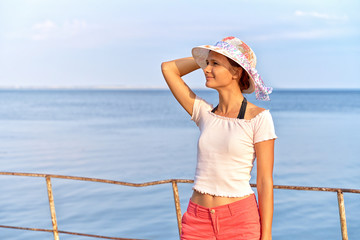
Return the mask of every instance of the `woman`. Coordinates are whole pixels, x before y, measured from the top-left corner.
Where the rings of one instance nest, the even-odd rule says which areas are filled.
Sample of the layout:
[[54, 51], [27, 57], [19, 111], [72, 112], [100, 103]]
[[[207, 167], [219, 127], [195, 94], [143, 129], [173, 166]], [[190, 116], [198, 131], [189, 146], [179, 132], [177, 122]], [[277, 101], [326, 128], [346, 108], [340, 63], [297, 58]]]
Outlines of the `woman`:
[[[169, 87], [176, 99], [189, 114], [200, 130], [200, 135], [198, 143], [198, 157], [192, 196], [187, 209], [182, 219], [182, 230], [181, 239], [185, 240], [206, 239], [227, 239], [266, 240], [271, 239], [271, 232], [273, 212], [273, 183], [274, 141], [276, 137], [270, 112], [247, 101], [243, 94], [255, 91], [257, 99], [268, 100], [272, 89], [265, 87], [255, 68], [256, 62], [255, 54], [244, 42], [234, 37], [228, 37], [223, 39], [214, 46], [208, 45], [193, 48], [192, 53], [193, 57], [184, 58], [162, 63], [162, 72]], [[185, 83], [181, 77], [199, 68], [203, 68], [206, 79], [206, 86], [217, 90], [219, 97], [219, 103], [215, 108], [204, 100], [197, 96]], [[257, 162], [257, 180], [258, 204], [249, 183], [251, 170], [256, 156]]]

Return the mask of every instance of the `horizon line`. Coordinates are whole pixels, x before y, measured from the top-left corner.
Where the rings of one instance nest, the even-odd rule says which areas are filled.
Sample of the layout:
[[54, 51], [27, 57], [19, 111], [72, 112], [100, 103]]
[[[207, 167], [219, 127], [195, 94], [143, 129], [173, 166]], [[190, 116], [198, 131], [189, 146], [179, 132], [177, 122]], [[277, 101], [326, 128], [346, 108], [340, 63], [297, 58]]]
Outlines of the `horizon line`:
[[[169, 90], [169, 88], [165, 86], [162, 87], [158, 86], [101, 86], [0, 86], [0, 90]], [[310, 87], [306, 88], [302, 87], [273, 87], [273, 91], [282, 90], [360, 90], [360, 87], [356, 88], [342, 88]], [[204, 87], [196, 86], [191, 89], [198, 90], [214, 90]]]

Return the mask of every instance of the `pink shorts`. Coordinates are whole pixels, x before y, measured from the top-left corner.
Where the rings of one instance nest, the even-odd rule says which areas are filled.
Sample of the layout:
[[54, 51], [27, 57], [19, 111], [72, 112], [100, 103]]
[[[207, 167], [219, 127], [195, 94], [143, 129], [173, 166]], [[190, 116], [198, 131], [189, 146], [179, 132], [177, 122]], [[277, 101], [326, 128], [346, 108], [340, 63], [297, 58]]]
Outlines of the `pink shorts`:
[[230, 240], [260, 240], [260, 220], [258, 207], [255, 195], [253, 194], [248, 197], [232, 203], [212, 208], [207, 208], [194, 203], [190, 200], [187, 210], [182, 218], [182, 228], [181, 239], [184, 240]]

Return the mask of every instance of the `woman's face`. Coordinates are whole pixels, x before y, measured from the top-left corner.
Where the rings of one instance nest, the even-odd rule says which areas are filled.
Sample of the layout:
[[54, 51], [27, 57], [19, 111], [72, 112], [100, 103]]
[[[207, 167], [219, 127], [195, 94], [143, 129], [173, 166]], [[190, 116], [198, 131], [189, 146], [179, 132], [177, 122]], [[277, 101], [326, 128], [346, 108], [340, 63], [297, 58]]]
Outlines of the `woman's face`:
[[206, 60], [207, 66], [204, 70], [204, 72], [206, 79], [206, 85], [207, 87], [216, 89], [228, 86], [235, 83], [237, 84], [236, 79], [236, 75], [238, 74], [231, 65], [227, 58], [223, 55], [216, 52], [210, 51]]

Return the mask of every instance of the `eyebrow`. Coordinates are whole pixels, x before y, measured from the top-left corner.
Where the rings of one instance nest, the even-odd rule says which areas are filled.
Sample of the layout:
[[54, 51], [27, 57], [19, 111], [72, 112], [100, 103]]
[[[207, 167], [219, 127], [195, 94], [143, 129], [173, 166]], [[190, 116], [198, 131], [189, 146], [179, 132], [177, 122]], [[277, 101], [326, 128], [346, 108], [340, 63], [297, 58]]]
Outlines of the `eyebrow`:
[[215, 62], [224, 64], [224, 61], [222, 59], [210, 58], [209, 58], [204, 59], [208, 62]]
[[209, 54], [206, 59], [207, 60], [220, 61], [222, 61], [222, 59], [217, 57], [216, 55], [211, 57], [210, 59], [209, 56], [211, 54]]
[[220, 61], [218, 59], [210, 58], [206, 58], [206, 61]]

